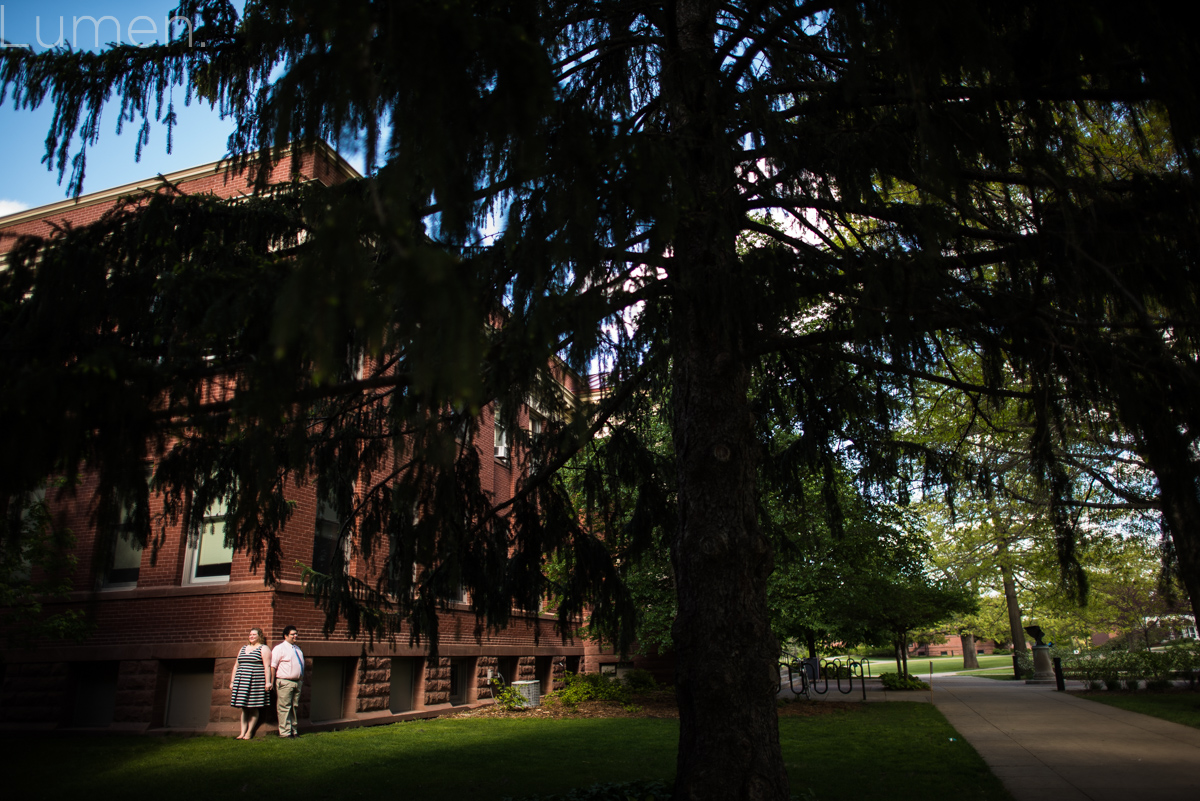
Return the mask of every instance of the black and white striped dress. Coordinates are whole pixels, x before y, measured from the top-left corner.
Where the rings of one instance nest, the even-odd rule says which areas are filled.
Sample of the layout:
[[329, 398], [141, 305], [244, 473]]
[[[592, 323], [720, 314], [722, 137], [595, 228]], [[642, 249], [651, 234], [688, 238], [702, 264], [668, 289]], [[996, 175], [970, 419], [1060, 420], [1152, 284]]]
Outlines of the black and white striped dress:
[[247, 646], [242, 647], [238, 654], [230, 705], [239, 708], [252, 708], [268, 706], [269, 699], [265, 684], [265, 671], [260, 650], [263, 646]]

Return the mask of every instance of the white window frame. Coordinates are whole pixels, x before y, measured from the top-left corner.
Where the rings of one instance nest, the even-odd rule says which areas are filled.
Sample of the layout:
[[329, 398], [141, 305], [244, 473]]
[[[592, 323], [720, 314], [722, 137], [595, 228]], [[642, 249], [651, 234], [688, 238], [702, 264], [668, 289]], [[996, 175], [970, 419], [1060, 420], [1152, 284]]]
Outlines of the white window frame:
[[509, 440], [508, 433], [501, 423], [501, 406], [497, 402], [493, 407], [494, 458], [498, 461], [508, 464], [510, 459], [511, 451], [511, 444]]
[[211, 576], [197, 576], [196, 574], [200, 566], [200, 553], [207, 535], [211, 541], [210, 526], [213, 534], [219, 524], [223, 544], [226, 533], [225, 525], [226, 501], [222, 500], [215, 501], [205, 510], [199, 535], [188, 536], [184, 570], [185, 584], [213, 584], [228, 583], [231, 578], [234, 551], [230, 547], [230, 573]]

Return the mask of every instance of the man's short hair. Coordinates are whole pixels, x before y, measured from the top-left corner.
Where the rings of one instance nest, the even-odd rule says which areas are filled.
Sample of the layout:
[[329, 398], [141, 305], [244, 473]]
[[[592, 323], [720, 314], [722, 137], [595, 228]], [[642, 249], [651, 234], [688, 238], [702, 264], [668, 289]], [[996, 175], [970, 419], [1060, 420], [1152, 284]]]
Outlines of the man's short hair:
[[285, 638], [293, 632], [297, 631], [297, 627], [293, 625], [288, 625], [283, 628], [282, 635]]

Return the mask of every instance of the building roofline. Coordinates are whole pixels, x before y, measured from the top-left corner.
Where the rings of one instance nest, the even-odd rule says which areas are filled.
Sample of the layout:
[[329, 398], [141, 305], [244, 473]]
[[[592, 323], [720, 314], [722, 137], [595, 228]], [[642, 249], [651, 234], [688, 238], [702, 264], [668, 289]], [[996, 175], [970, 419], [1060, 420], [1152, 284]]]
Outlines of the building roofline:
[[[0, 217], [0, 228], [72, 210], [107, 202], [144, 191], [152, 191], [168, 183], [173, 184], [223, 172], [232, 173], [232, 160], [226, 156], [217, 161], [156, 176], [45, 205], [24, 210]], [[327, 143], [321, 140], [314, 146], [314, 150], [328, 158], [336, 169], [344, 174], [347, 179], [362, 178], [361, 174]], [[290, 156], [294, 147], [290, 145], [278, 151], [279, 160]]]

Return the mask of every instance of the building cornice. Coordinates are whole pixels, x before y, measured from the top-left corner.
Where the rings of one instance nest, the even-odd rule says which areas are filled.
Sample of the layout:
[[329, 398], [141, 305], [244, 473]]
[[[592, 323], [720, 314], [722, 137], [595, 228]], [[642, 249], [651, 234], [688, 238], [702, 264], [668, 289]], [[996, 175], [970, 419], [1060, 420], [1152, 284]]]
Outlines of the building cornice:
[[[234, 171], [232, 158], [223, 158], [218, 161], [148, 178], [96, 192], [33, 208], [0, 217], [0, 227], [6, 227], [87, 207], [142, 193], [152, 192], [168, 184], [176, 184], [226, 172], [227, 177], [242, 174]], [[341, 172], [346, 179], [354, 179], [363, 177], [343, 157], [323, 140], [314, 147], [317, 154], [325, 156], [337, 171]], [[276, 162], [292, 155], [294, 148], [289, 145], [278, 152]]]

